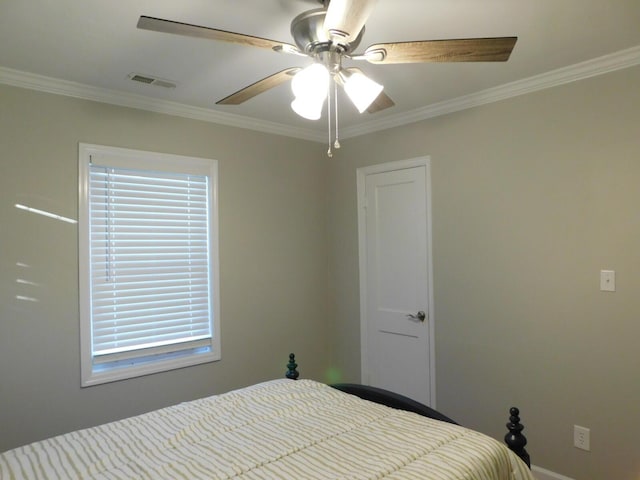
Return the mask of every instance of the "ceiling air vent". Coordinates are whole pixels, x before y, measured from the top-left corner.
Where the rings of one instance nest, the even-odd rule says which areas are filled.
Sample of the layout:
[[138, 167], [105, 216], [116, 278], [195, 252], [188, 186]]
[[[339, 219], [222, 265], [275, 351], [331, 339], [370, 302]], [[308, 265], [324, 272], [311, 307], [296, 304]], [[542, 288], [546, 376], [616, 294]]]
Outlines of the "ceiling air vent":
[[127, 76], [133, 81], [144, 84], [158, 86], [166, 88], [176, 88], [176, 83], [167, 80], [140, 74], [132, 73]]

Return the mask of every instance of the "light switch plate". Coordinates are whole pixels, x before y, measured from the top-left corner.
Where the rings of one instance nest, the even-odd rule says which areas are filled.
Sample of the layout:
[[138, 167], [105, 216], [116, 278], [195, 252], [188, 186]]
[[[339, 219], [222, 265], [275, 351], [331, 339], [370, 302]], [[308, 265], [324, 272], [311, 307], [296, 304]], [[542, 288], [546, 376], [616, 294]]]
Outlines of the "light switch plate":
[[600, 270], [600, 290], [603, 291], [611, 291], [611, 292], [615, 291], [615, 271], [611, 270]]

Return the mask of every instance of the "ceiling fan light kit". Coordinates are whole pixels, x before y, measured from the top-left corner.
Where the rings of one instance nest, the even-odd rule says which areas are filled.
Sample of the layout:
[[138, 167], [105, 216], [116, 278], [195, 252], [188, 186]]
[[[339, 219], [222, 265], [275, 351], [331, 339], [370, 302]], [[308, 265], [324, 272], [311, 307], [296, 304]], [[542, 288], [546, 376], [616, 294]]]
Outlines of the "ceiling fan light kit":
[[[305, 118], [316, 120], [320, 118], [316, 113], [316, 108], [301, 108], [299, 100], [300, 96], [295, 90], [302, 88], [298, 85], [304, 82], [309, 84], [309, 90], [318, 80], [313, 76], [323, 76], [343, 86], [347, 95], [354, 104], [360, 113], [364, 112], [382, 91], [383, 87], [367, 77], [361, 72], [351, 73], [342, 68], [342, 59], [358, 46], [364, 32], [364, 25], [346, 25], [345, 29], [358, 28], [356, 36], [350, 35], [344, 31], [329, 27], [336, 24], [338, 14], [334, 12], [330, 21], [328, 14], [333, 11], [322, 8], [304, 12], [296, 17], [291, 24], [291, 33], [299, 51], [312, 58], [315, 63], [298, 73], [292, 81], [292, 88], [296, 97], [292, 105], [294, 111]], [[310, 93], [301, 100], [315, 106], [323, 104], [328, 95], [327, 89], [323, 89], [314, 94]], [[300, 112], [313, 111], [313, 115], [309, 116]], [[314, 71], [314, 75], [307, 75], [307, 71]], [[334, 114], [337, 116], [337, 107]], [[368, 9], [372, 8], [371, 4]]]
[[[291, 24], [291, 32], [295, 45], [283, 42], [201, 26], [146, 16], [140, 16], [137, 27], [141, 29], [220, 41], [273, 50], [277, 52], [309, 57], [315, 62], [306, 68], [292, 67], [264, 78], [216, 102], [225, 105], [237, 105], [291, 79], [294, 96], [291, 106], [296, 113], [306, 119], [317, 120], [321, 118], [325, 100], [327, 100], [327, 114], [329, 126], [329, 156], [331, 156], [331, 104], [334, 103], [335, 124], [336, 128], [334, 147], [338, 149], [337, 130], [337, 86], [341, 85], [360, 113], [366, 111], [373, 113], [392, 107], [395, 102], [383, 92], [383, 86], [369, 78], [359, 68], [343, 68], [343, 59], [380, 64], [439, 62], [486, 62], [507, 61], [514, 47], [518, 37], [477, 38], [386, 43], [370, 45], [361, 55], [352, 53], [359, 45], [365, 29], [365, 24], [378, 0], [318, 0], [324, 7], [306, 11], [294, 18]], [[331, 97], [331, 80], [333, 80], [333, 103]]]

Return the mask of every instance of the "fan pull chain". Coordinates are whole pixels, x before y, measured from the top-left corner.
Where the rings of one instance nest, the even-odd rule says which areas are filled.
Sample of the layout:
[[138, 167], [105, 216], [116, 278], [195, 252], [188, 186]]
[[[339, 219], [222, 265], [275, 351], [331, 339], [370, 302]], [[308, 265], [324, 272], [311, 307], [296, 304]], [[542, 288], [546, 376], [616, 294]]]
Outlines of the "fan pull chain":
[[335, 126], [335, 136], [334, 147], [335, 149], [339, 149], [341, 145], [340, 144], [338, 137], [338, 87], [336, 82], [334, 80], [334, 98]]
[[327, 109], [328, 127], [328, 143], [329, 147], [327, 153], [327, 154], [330, 159], [333, 155], [331, 148], [331, 94], [331, 90], [329, 87], [327, 94], [327, 105], [328, 111]]

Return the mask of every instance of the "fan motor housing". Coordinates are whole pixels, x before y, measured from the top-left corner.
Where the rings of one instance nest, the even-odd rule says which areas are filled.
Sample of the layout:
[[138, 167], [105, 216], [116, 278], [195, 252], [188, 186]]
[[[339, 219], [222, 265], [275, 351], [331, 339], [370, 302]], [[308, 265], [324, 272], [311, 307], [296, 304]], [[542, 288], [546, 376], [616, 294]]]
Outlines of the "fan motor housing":
[[294, 18], [291, 24], [291, 34], [297, 47], [303, 52], [313, 55], [323, 51], [334, 50], [347, 54], [354, 50], [359, 45], [365, 29], [363, 28], [356, 39], [349, 43], [330, 38], [324, 28], [324, 22], [326, 14], [326, 9], [321, 8], [306, 11]]

